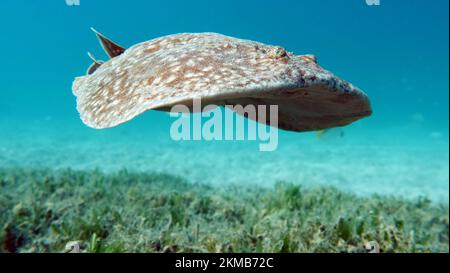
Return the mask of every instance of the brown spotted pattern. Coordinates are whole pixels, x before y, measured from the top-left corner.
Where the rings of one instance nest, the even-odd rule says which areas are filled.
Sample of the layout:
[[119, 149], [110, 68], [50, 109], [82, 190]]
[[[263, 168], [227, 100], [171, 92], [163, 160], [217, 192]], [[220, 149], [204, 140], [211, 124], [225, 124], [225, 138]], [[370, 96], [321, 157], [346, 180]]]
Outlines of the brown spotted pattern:
[[[187, 33], [166, 36], [138, 44], [128, 49], [123, 54], [104, 63], [93, 74], [76, 78], [72, 89], [77, 98], [77, 108], [83, 121], [89, 126], [96, 128], [109, 128], [125, 122], [150, 109], [167, 108], [178, 103], [200, 98], [219, 104], [228, 100], [238, 103], [241, 97], [243, 102], [247, 98], [268, 98], [271, 102], [280, 103], [279, 108], [283, 107], [282, 103], [291, 97], [289, 103], [295, 102], [309, 87], [323, 87], [318, 89], [329, 93], [329, 100], [338, 100], [340, 94], [347, 94], [361, 101], [360, 110], [371, 110], [365, 94], [350, 84], [338, 78], [318, 65], [312, 55], [297, 56], [278, 46], [272, 46], [252, 41], [238, 39], [214, 33], [191, 34]], [[324, 96], [318, 96], [312, 104], [319, 105]], [[301, 131], [300, 126], [287, 125], [286, 128]], [[294, 118], [290, 114], [289, 123]]]

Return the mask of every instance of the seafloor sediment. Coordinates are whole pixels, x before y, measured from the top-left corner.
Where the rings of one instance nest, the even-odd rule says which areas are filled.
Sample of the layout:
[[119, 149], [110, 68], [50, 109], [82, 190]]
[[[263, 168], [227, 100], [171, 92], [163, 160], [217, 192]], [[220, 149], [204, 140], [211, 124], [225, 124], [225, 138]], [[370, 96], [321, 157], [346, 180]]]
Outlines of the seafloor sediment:
[[280, 131], [277, 150], [273, 152], [259, 152], [258, 147], [259, 141], [173, 141], [170, 137], [170, 119], [157, 113], [147, 113], [132, 123], [109, 130], [95, 130], [87, 128], [75, 117], [70, 120], [60, 119], [38, 120], [34, 123], [21, 119], [0, 120], [0, 166], [4, 168], [47, 168], [56, 169], [67, 168], [86, 171], [98, 169], [106, 173], [116, 172], [124, 168], [134, 172], [162, 172], [180, 176], [192, 182], [222, 186], [249, 184], [271, 188], [276, 182], [281, 180], [305, 186], [330, 186], [362, 196], [369, 196], [373, 194], [390, 195], [412, 199], [425, 196], [435, 202], [449, 204], [449, 168], [448, 135], [435, 132], [436, 136], [423, 128], [401, 129], [390, 130], [385, 128], [368, 132], [358, 129], [359, 124], [329, 132], [319, 139], [314, 133], [293, 134]]
[[379, 244], [381, 252], [449, 252], [449, 212], [448, 205], [434, 203], [425, 198], [405, 199], [375, 195], [362, 197], [340, 191], [330, 186], [304, 187], [284, 182], [277, 183], [273, 189], [250, 186], [215, 186], [191, 183], [179, 177], [161, 173], [143, 173], [123, 171], [112, 174], [105, 174], [99, 171], [87, 171], [12, 168], [0, 169], [0, 228], [0, 251], [5, 252], [62, 252], [69, 241], [80, 241], [81, 251], [90, 252], [367, 252], [365, 245], [370, 242]]

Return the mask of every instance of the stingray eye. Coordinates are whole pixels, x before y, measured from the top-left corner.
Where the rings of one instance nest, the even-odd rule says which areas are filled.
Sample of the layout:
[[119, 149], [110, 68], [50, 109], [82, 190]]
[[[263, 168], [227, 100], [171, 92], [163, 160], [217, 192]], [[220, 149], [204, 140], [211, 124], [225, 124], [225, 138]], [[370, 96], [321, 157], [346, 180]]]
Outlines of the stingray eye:
[[269, 55], [272, 58], [277, 58], [275, 59], [283, 58], [287, 56], [287, 52], [286, 51], [283, 47], [275, 46], [277, 47], [274, 47], [270, 50]]
[[306, 54], [308, 55], [303, 55], [299, 56], [301, 60], [308, 62], [312, 62], [317, 64], [317, 58], [316, 56], [311, 54]]

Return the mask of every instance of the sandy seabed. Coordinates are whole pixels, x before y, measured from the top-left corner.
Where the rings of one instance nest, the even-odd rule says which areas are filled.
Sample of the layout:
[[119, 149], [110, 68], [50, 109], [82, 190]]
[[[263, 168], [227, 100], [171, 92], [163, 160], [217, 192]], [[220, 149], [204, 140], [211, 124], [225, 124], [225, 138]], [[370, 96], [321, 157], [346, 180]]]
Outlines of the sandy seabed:
[[180, 176], [190, 181], [218, 185], [238, 184], [242, 183], [270, 187], [280, 180], [308, 186], [326, 185], [361, 195], [381, 194], [412, 198], [423, 196], [434, 201], [448, 203], [449, 197], [449, 161], [448, 138], [430, 139], [434, 144], [429, 146], [427, 142], [415, 142], [407, 137], [392, 138], [393, 133], [381, 132], [378, 137], [369, 135], [363, 137], [353, 134], [359, 130], [345, 129], [345, 137], [338, 137], [332, 134], [319, 139], [313, 134], [280, 133], [277, 150], [273, 152], [259, 152], [258, 142], [240, 141], [188, 141], [176, 142], [170, 139], [169, 126], [155, 125], [142, 127], [142, 123], [152, 124], [147, 120], [142, 120], [109, 130], [94, 130], [86, 127], [80, 122], [66, 122], [49, 119], [25, 123], [9, 119], [0, 122], [0, 166], [5, 167], [68, 168], [84, 170], [98, 169], [105, 172], [111, 172], [123, 169], [134, 171], [158, 171]]

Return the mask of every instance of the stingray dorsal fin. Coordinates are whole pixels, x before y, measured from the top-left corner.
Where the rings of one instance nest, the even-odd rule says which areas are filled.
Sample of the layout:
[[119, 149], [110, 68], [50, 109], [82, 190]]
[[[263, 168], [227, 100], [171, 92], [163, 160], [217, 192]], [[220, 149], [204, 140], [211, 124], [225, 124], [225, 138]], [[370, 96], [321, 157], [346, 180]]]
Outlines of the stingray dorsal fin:
[[89, 51], [88, 54], [89, 57], [93, 62], [89, 68], [88, 69], [86, 73], [88, 75], [90, 75], [94, 73], [104, 62], [100, 60], [96, 60], [96, 59]]
[[100, 42], [100, 43], [107, 54], [110, 58], [113, 58], [122, 54], [126, 49], [112, 41], [102, 34], [94, 29], [95, 28], [91, 28], [91, 29], [96, 35]]

